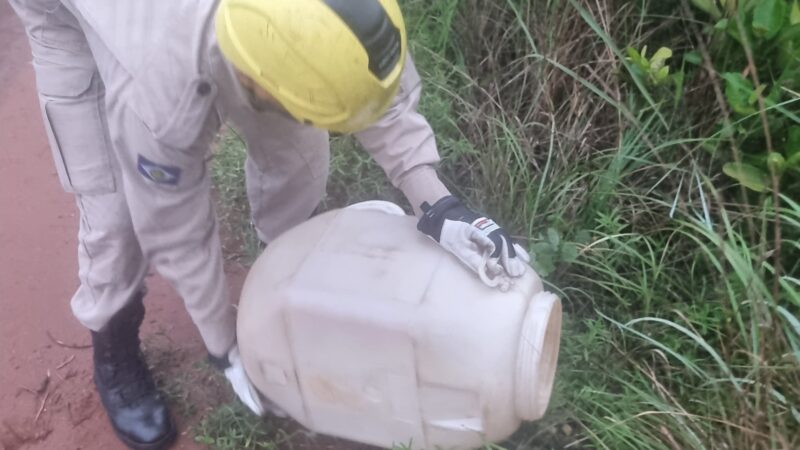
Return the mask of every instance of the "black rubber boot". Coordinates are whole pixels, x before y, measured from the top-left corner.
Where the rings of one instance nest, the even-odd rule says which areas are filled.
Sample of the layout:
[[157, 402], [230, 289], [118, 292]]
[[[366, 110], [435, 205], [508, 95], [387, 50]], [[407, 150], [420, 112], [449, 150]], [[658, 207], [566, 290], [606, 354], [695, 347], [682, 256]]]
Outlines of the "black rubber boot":
[[112, 426], [117, 435], [129, 448], [137, 450], [155, 450], [167, 448], [175, 439], [176, 432], [165, 403], [160, 396], [140, 350], [139, 329], [144, 317], [143, 295], [137, 295], [131, 302], [113, 316], [107, 325], [100, 332], [92, 332], [92, 340], [94, 351], [94, 376], [95, 384]]

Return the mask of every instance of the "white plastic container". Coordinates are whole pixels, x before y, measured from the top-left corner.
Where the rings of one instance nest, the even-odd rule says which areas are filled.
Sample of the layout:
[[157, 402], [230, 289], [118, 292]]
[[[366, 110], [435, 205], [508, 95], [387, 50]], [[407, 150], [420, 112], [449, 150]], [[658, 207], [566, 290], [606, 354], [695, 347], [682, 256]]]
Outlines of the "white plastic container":
[[252, 268], [245, 283], [239, 307], [238, 340], [246, 372], [259, 391], [310, 430], [384, 447], [410, 443], [413, 449], [467, 449], [502, 440], [514, 432], [523, 420], [536, 420], [544, 414], [551, 393], [558, 352], [561, 323], [561, 306], [558, 297], [543, 290], [540, 278], [531, 269], [506, 293], [486, 287], [476, 275], [415, 229], [416, 219], [377, 211], [346, 209], [322, 214], [293, 229], [271, 243]]

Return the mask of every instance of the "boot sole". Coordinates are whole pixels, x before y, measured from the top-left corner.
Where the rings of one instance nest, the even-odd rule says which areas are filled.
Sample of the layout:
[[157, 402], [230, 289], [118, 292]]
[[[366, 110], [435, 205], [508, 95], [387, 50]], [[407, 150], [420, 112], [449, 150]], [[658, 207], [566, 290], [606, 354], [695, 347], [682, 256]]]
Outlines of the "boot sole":
[[170, 423], [170, 428], [166, 434], [162, 438], [157, 441], [146, 443], [135, 441], [125, 436], [116, 428], [112, 421], [111, 425], [117, 437], [128, 447], [133, 450], [164, 450], [173, 444], [177, 436], [176, 428], [173, 422]]

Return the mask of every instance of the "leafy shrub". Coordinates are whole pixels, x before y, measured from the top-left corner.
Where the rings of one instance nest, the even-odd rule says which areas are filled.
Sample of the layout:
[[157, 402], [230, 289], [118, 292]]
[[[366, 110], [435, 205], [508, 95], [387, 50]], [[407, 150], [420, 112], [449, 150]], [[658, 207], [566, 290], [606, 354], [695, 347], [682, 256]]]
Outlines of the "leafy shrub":
[[795, 0], [692, 0], [695, 6], [705, 12], [707, 21], [706, 33], [712, 35], [709, 50], [715, 69], [719, 72], [724, 83], [724, 94], [731, 117], [718, 123], [716, 136], [722, 140], [730, 140], [742, 153], [730, 158], [723, 171], [753, 191], [764, 192], [776, 185], [800, 194], [800, 76], [800, 3]]

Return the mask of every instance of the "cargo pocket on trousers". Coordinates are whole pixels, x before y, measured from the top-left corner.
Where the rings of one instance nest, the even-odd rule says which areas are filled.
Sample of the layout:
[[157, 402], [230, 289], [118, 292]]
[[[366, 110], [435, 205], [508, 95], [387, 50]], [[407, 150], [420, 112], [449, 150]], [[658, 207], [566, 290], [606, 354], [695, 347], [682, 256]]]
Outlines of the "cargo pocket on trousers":
[[133, 114], [137, 129], [128, 130], [129, 139], [138, 154], [136, 162], [138, 171], [152, 187], [157, 187], [162, 190], [183, 191], [192, 189], [207, 178], [206, 164], [210, 156], [210, 145], [219, 127], [220, 119], [214, 107], [217, 88], [210, 78], [200, 75], [188, 81], [181, 87], [176, 83], [166, 86], [157, 86], [146, 83], [139, 83], [133, 86], [127, 106]]
[[103, 96], [91, 96], [91, 98], [67, 98], [48, 100], [44, 107], [45, 125], [50, 136], [51, 150], [61, 183], [65, 191], [80, 194], [104, 194], [114, 192], [116, 187], [110, 156], [111, 150], [103, 107], [100, 103]]

